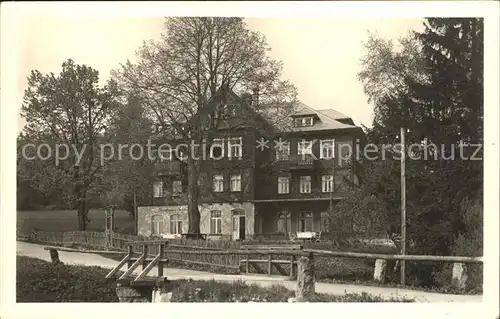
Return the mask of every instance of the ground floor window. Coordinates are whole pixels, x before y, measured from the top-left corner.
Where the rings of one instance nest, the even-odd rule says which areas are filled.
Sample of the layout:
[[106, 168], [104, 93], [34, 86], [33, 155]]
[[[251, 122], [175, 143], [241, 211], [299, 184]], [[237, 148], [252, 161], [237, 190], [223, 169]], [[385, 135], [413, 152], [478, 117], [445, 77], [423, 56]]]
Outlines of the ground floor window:
[[211, 210], [210, 223], [210, 233], [213, 234], [221, 234], [222, 232], [221, 228], [222, 222], [222, 215], [220, 210], [213, 210], [212, 212]]
[[299, 231], [303, 232], [308, 231], [312, 231], [313, 229], [313, 222], [312, 213], [310, 212], [301, 212], [299, 216]]
[[182, 219], [180, 214], [175, 214], [170, 216], [170, 233], [173, 234], [181, 234], [182, 232]]
[[153, 215], [151, 218], [151, 234], [154, 235], [159, 235], [163, 233], [164, 231], [163, 220], [163, 216], [159, 215]]
[[276, 221], [276, 232], [279, 233], [286, 233], [291, 232], [291, 215], [289, 212], [283, 211], [285, 212], [280, 212]]

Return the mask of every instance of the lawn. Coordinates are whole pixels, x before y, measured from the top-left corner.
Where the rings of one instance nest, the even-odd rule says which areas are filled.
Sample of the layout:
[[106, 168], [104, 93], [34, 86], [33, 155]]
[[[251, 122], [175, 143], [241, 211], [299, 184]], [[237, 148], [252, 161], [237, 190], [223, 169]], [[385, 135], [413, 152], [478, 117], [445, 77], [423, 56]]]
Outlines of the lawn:
[[[38, 259], [18, 255], [17, 260], [16, 287], [16, 302], [118, 302], [114, 284], [105, 282], [104, 277], [109, 270], [99, 267], [74, 266], [61, 264], [57, 265]], [[254, 284], [248, 285], [240, 281], [231, 283], [208, 281], [179, 280], [175, 283], [172, 293], [172, 302], [287, 302], [289, 298], [294, 297], [294, 292], [278, 285], [270, 287], [261, 287]], [[365, 294], [347, 294], [343, 296], [337, 296], [322, 294], [316, 294], [313, 301], [318, 302], [382, 302], [387, 300]], [[386, 301], [396, 301], [413, 302], [409, 299], [395, 299]]]
[[[27, 234], [34, 228], [45, 231], [71, 231], [78, 230], [77, 214], [76, 210], [44, 210], [42, 211], [17, 211], [17, 228], [20, 233]], [[127, 211], [119, 210], [115, 212], [115, 217], [114, 221], [117, 232], [129, 234], [133, 234], [134, 230], [134, 221]], [[93, 231], [103, 231], [105, 227], [105, 219], [104, 210], [98, 209], [91, 209], [88, 216], [91, 221], [88, 225], [88, 230]]]

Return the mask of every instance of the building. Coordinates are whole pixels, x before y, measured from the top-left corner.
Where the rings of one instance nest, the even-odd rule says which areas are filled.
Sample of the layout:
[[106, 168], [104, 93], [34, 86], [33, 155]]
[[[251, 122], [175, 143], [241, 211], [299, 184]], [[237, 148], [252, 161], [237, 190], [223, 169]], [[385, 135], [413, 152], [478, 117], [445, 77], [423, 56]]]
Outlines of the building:
[[[222, 114], [238, 115], [244, 124], [234, 126], [230, 130], [221, 125], [211, 143], [202, 147], [206, 156], [200, 160], [202, 167], [197, 184], [199, 194], [200, 232], [236, 240], [260, 237], [285, 239], [288, 233], [300, 231], [326, 231], [330, 228], [326, 215], [332, 205], [342, 198], [342, 185], [347, 182], [357, 183], [356, 178], [346, 164], [355, 153], [357, 142], [362, 136], [362, 130], [353, 123], [352, 119], [334, 110], [315, 110], [303, 104], [299, 104], [285, 129], [276, 129], [265, 119], [252, 110], [252, 106], [258, 99], [241, 98], [232, 93], [222, 110]], [[167, 159], [157, 162], [156, 179], [152, 187], [152, 199], [138, 208], [138, 235], [170, 236], [188, 232], [187, 197], [187, 174], [185, 161], [170, 156], [181, 142], [170, 140]]]

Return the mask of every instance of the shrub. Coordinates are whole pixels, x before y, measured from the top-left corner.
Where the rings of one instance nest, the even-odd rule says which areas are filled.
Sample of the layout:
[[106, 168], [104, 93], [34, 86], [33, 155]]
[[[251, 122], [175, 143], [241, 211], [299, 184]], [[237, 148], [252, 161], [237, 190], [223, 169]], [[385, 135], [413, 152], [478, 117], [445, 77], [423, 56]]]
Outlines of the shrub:
[[[474, 202], [466, 198], [462, 202], [460, 214], [466, 229], [455, 239], [451, 249], [453, 255], [466, 256], [474, 256], [478, 257], [483, 255], [483, 209], [482, 204], [478, 201]], [[477, 292], [482, 292], [483, 276], [483, 268], [481, 264], [468, 264], [468, 277], [466, 291]], [[446, 264], [441, 270], [434, 273], [435, 281], [446, 287], [450, 286], [450, 281], [452, 274], [452, 264]]]
[[[274, 285], [270, 287], [262, 287], [255, 284], [247, 284], [241, 281], [229, 283], [225, 283], [213, 281], [203, 281], [181, 280], [176, 283], [176, 287], [172, 290], [172, 302], [286, 302], [295, 296], [294, 292], [280, 285]], [[364, 293], [362, 294], [347, 294], [342, 296], [338, 296], [323, 294], [317, 294], [312, 298], [311, 302], [392, 302], [396, 301], [411, 302], [415, 300], [403, 298], [399, 298], [388, 300], [378, 296], [374, 296]]]
[[54, 264], [33, 258], [17, 256], [16, 295], [17, 302], [119, 302], [114, 287], [105, 282], [104, 277], [110, 271], [100, 267], [71, 266], [60, 264]]

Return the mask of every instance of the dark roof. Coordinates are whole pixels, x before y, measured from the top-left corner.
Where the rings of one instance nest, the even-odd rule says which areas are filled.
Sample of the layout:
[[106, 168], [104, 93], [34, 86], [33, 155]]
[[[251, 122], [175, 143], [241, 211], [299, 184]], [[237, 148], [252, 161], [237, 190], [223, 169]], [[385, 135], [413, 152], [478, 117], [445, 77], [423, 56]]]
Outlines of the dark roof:
[[348, 124], [342, 123], [338, 120], [343, 120], [350, 119], [349, 117], [333, 109], [316, 110], [312, 108], [301, 102], [299, 102], [297, 111], [293, 116], [302, 116], [313, 115], [317, 116], [320, 120], [316, 120], [312, 126], [295, 127], [286, 131], [295, 132], [312, 131], [329, 130], [344, 129], [357, 128], [357, 126]]

